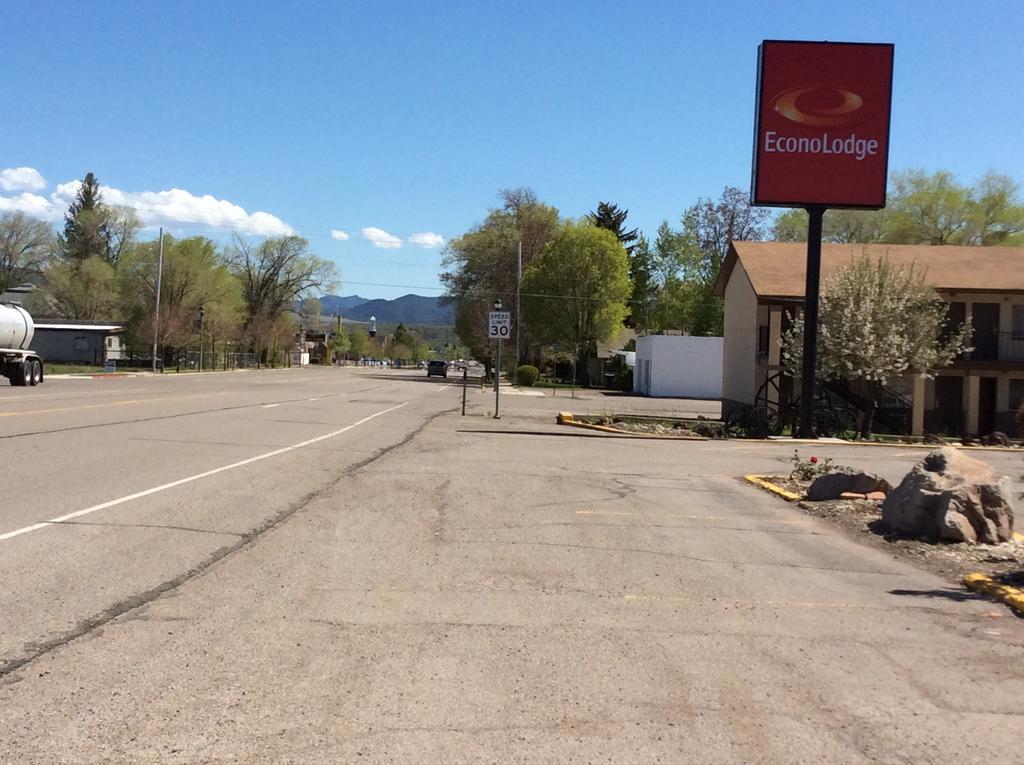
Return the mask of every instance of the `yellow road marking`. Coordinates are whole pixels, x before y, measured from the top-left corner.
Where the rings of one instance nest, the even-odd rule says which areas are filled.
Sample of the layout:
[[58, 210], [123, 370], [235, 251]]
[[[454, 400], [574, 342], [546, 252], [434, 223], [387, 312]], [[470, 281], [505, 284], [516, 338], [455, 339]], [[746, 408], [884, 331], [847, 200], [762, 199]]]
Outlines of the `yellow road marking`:
[[196, 394], [180, 397], [169, 397], [120, 400], [86, 405], [21, 411], [0, 412], [0, 417], [11, 417], [77, 411], [114, 406], [122, 406], [143, 403], [152, 403], [164, 401], [185, 400], [208, 397], [216, 395], [225, 395], [220, 392], [216, 393]]

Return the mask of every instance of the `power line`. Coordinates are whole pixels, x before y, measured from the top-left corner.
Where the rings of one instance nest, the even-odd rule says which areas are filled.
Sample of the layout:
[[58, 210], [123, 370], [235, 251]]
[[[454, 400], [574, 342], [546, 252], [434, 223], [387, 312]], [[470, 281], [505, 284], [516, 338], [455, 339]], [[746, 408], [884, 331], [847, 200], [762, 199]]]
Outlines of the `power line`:
[[[366, 286], [444, 292], [456, 299], [460, 297], [478, 297], [482, 299], [491, 299], [496, 296], [505, 296], [510, 297], [515, 295], [515, 290], [479, 290], [471, 288], [455, 291], [454, 295], [448, 292], [447, 288], [430, 286], [386, 283], [362, 282], [358, 281], [342, 280], [344, 285], [353, 286]], [[547, 294], [522, 292], [520, 296], [556, 300], [569, 300], [599, 302], [621, 302], [607, 298], [584, 296]]]

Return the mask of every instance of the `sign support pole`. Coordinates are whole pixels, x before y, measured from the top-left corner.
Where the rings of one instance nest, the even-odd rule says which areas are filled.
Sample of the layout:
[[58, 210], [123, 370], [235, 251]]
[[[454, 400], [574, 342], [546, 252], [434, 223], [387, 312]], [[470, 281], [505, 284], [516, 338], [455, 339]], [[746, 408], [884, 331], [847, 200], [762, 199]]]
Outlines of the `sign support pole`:
[[501, 364], [501, 357], [502, 341], [500, 336], [497, 341], [497, 353], [495, 371], [495, 410], [494, 419], [500, 419], [499, 412], [499, 394], [500, 386]]
[[466, 391], [468, 372], [467, 368], [464, 365], [463, 369], [462, 390], [462, 403], [461, 416], [465, 416], [466, 408]]
[[804, 309], [803, 356], [802, 354], [799, 432], [800, 438], [816, 438], [814, 418], [814, 393], [817, 347], [821, 254], [822, 225], [825, 206], [813, 205], [807, 208], [809, 218]]

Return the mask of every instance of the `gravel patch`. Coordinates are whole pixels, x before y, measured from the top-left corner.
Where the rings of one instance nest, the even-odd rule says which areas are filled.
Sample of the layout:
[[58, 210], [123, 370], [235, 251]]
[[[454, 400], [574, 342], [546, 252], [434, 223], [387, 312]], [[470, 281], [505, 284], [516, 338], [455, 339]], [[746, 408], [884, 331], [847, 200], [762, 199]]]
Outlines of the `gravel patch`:
[[[866, 500], [839, 500], [818, 502], [802, 501], [794, 503], [800, 511], [833, 524], [844, 534], [939, 575], [959, 585], [964, 575], [974, 572], [984, 573], [1003, 583], [1024, 586], [1024, 543], [1016, 540], [996, 545], [938, 542], [931, 542], [901, 537], [891, 534], [881, 521], [880, 503]], [[809, 483], [778, 476], [764, 478], [787, 490], [804, 496]]]

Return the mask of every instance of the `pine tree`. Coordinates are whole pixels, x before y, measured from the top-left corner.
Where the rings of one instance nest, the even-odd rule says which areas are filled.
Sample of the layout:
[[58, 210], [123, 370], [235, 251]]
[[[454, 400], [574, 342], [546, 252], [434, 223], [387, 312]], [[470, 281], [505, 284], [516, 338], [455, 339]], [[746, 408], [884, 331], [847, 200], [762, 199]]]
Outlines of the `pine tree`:
[[108, 248], [104, 229], [107, 217], [98, 182], [93, 173], [89, 172], [85, 177], [76, 195], [65, 216], [65, 225], [62, 240], [65, 257], [76, 262], [82, 262], [93, 256], [106, 257]]
[[620, 243], [624, 246], [628, 255], [632, 255], [639, 237], [638, 228], [627, 231], [623, 228], [628, 214], [628, 210], [620, 210], [617, 205], [600, 201], [595, 212], [590, 213], [590, 218], [593, 225], [610, 231], [615, 234]]

